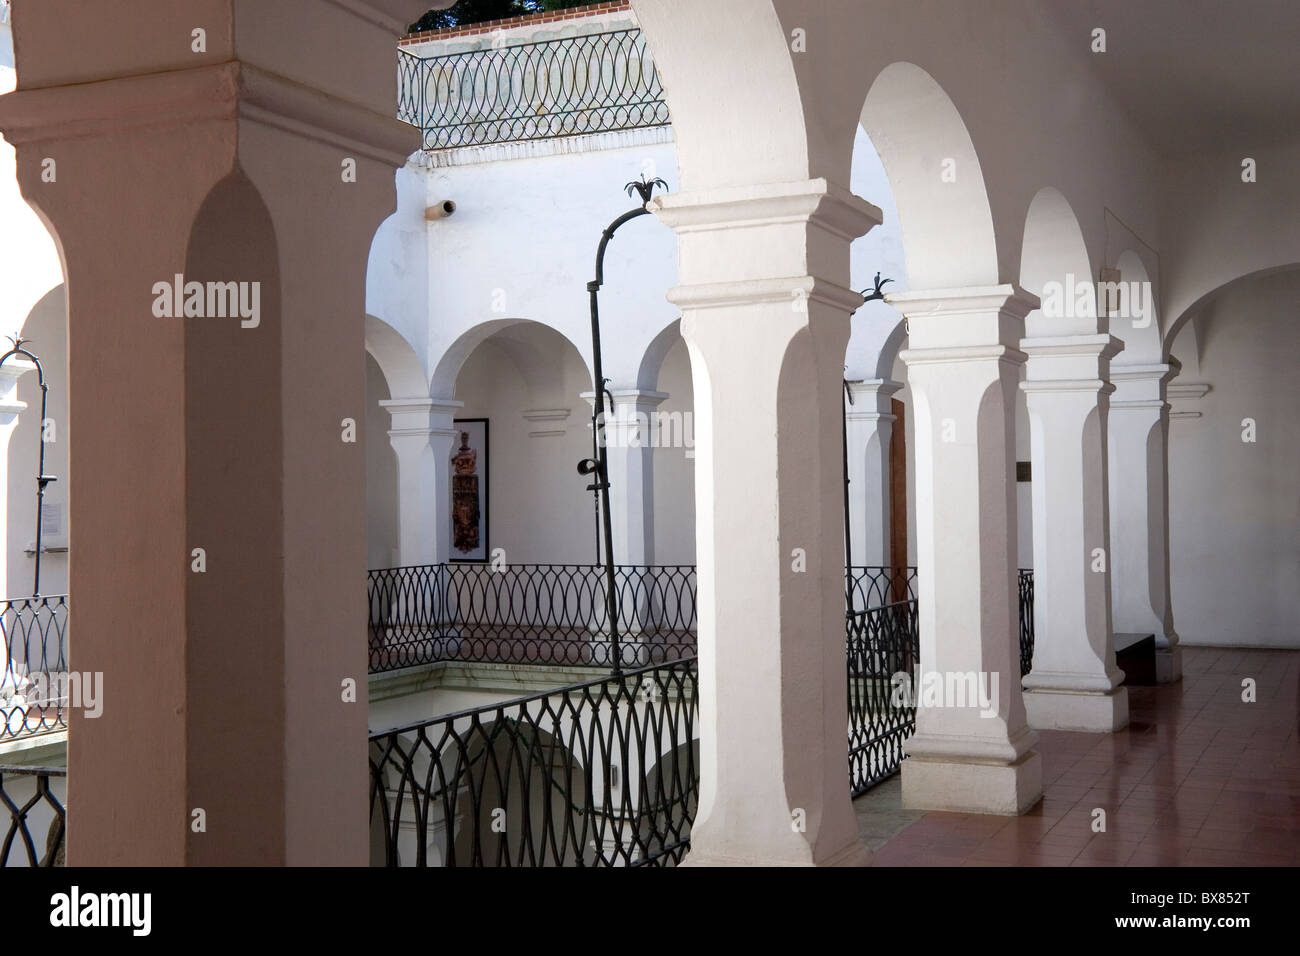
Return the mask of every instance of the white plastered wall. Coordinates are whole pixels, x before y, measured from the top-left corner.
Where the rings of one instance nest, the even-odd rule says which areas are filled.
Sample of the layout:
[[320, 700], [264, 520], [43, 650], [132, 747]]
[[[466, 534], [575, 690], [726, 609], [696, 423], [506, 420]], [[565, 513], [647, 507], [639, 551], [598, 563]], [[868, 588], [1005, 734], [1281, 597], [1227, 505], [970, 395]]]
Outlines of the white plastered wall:
[[[1300, 464], [1300, 384], [1293, 372], [1300, 349], [1300, 272], [1295, 271], [1243, 282], [1215, 296], [1195, 338], [1189, 323], [1172, 345], [1177, 359], [1200, 339], [1199, 379], [1211, 388], [1198, 402], [1174, 403], [1174, 411], [1200, 412], [1200, 417], [1173, 417], [1169, 441], [1172, 592], [1180, 636], [1188, 644], [1300, 647], [1300, 500], [1296, 493]], [[1256, 442], [1243, 442], [1243, 419], [1255, 420]]]

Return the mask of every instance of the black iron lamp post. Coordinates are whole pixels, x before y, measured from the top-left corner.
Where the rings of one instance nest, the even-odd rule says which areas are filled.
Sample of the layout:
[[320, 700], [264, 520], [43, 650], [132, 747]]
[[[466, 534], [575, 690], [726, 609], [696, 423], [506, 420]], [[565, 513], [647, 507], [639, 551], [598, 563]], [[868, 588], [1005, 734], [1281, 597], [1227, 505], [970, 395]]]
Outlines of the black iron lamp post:
[[626, 223], [649, 213], [647, 206], [657, 187], [666, 189], [667, 185], [661, 178], [647, 180], [643, 174], [642, 179], [625, 184], [625, 190], [629, 196], [637, 193], [643, 204], [619, 216], [602, 233], [596, 255], [595, 278], [587, 284], [590, 301], [595, 390], [593, 421], [594, 457], [580, 461], [577, 467], [580, 475], [595, 477], [586, 490], [595, 492], [599, 498], [604, 546], [604, 567], [606, 582], [610, 645], [614, 675], [622, 675], [622, 666], [619, 633], [619, 609], [612, 544], [612, 521], [609, 504], [609, 480], [604, 418], [606, 410], [605, 398], [607, 391], [603, 369], [598, 294], [604, 282], [603, 266], [606, 249], [617, 230]]
[[37, 356], [24, 347], [25, 341], [19, 336], [9, 337], [14, 347], [0, 358], [0, 367], [11, 357], [16, 356], [26, 357], [33, 363], [38, 373], [38, 383], [41, 390], [41, 413], [38, 439], [40, 444], [38, 460], [36, 525], [35, 540], [35, 561], [33, 597], [40, 598], [40, 586], [41, 558], [43, 546], [43, 503], [45, 491], [48, 484], [57, 480], [55, 476], [45, 474], [45, 451], [44, 428], [47, 410], [48, 384], [45, 379], [41, 363]]

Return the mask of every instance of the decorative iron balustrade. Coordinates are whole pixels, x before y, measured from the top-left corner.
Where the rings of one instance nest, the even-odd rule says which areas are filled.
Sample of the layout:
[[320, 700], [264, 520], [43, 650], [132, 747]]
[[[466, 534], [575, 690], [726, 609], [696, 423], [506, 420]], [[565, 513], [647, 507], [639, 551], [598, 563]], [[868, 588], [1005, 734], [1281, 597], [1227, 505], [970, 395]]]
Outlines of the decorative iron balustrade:
[[910, 683], [915, 679], [919, 657], [917, 600], [912, 599], [879, 606], [849, 615], [847, 627], [849, 724], [848, 747], [851, 795], [856, 797], [897, 771], [903, 758], [902, 742], [916, 730], [916, 709], [914, 695], [897, 696], [894, 675], [907, 673]]
[[67, 637], [68, 603], [66, 595], [8, 600], [0, 603], [0, 638], [3, 642], [4, 670], [0, 686], [0, 740], [25, 735], [66, 729], [66, 701], [63, 696], [67, 686]]
[[1034, 610], [1034, 569], [1018, 569], [1018, 576], [1020, 668], [1022, 677], [1031, 672], [1035, 635]]
[[[64, 866], [66, 815], [65, 807], [51, 789], [51, 780], [66, 778], [66, 769], [50, 767], [22, 767], [0, 766], [0, 802], [8, 812], [9, 822], [0, 851], [0, 867], [20, 866], [37, 867]], [[36, 836], [44, 832], [44, 848], [38, 851]]]
[[678, 864], [687, 850], [698, 798], [699, 772], [695, 659], [691, 658], [449, 715], [374, 734], [370, 738], [372, 864], [391, 866], [656, 866]]
[[916, 599], [917, 568], [913, 566], [895, 568], [884, 566], [850, 566], [847, 585], [848, 609], [850, 614], [896, 602]]
[[[455, 563], [370, 571], [368, 580], [370, 652], [370, 670], [375, 673], [442, 660], [489, 662], [611, 666], [613, 654], [608, 637], [608, 609], [604, 568], [596, 565], [516, 565], [498, 569], [486, 564]], [[617, 566], [616, 575], [622, 666], [660, 664], [695, 654], [696, 579], [694, 566]]]
[[426, 57], [399, 50], [397, 118], [424, 131], [424, 150], [509, 142], [668, 125], [670, 121], [664, 94], [650, 51], [639, 29], [628, 29]]

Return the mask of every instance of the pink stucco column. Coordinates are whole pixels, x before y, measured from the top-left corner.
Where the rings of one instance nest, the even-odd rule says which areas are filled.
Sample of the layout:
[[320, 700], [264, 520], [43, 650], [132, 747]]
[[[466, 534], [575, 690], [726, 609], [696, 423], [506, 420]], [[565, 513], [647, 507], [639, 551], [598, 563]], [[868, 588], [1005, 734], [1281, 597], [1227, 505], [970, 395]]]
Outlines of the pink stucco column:
[[[56, 233], [68, 275], [70, 412], [78, 437], [71, 464], [71, 520], [78, 542], [70, 557], [72, 669], [102, 673], [103, 714], [92, 720], [73, 710], [69, 738], [69, 863], [76, 865], [191, 864], [366, 864], [367, 810], [364, 470], [360, 444], [343, 440], [343, 420], [364, 416], [364, 272], [373, 231], [394, 206], [394, 173], [418, 138], [394, 120], [393, 40], [430, 0], [192, 0], [139, 0], [91, 17], [77, 0], [43, 0], [13, 9], [19, 91], [0, 99], [0, 128], [17, 149], [20, 187]], [[159, 288], [181, 281], [237, 284], [238, 315], [208, 293], [177, 317]]]

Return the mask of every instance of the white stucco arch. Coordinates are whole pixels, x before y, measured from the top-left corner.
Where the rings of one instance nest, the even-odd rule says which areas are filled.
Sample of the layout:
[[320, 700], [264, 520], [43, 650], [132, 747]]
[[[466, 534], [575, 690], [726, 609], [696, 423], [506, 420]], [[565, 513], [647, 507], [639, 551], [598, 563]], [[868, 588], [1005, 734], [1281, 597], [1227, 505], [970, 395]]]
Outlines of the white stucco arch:
[[1138, 365], [1154, 365], [1163, 362], [1165, 357], [1160, 325], [1159, 294], [1142, 257], [1135, 251], [1131, 249], [1122, 253], [1116, 260], [1115, 268], [1120, 272], [1120, 281], [1127, 283], [1140, 282], [1149, 293], [1144, 293], [1145, 308], [1151, 310], [1150, 316], [1145, 314], [1138, 320], [1119, 318], [1112, 319], [1110, 333], [1124, 342], [1124, 349], [1117, 357], [1114, 364], [1127, 366]]
[[1184, 327], [1206, 308], [1211, 305], [1213, 300], [1229, 289], [1245, 285], [1260, 279], [1300, 269], [1300, 260], [1293, 263], [1273, 266], [1261, 269], [1238, 276], [1206, 292], [1188, 305], [1180, 314], [1169, 321], [1163, 338], [1166, 356], [1171, 353], [1175, 343]]
[[524, 325], [540, 328], [562, 341], [575, 352], [588, 376], [592, 377], [591, 368], [581, 348], [561, 330], [550, 324], [520, 317], [488, 320], [474, 325], [463, 332], [448, 345], [434, 365], [431, 380], [431, 392], [435, 397], [450, 398], [454, 395], [457, 380], [461, 370], [469, 356], [483, 343], [505, 330]]
[[[816, 174], [810, 172], [805, 116], [789, 42], [772, 0], [712, 0], [687, 7], [678, 0], [632, 0], [632, 5], [653, 54], [673, 120], [681, 188], [685, 191], [767, 182], [795, 182]], [[718, 91], [718, 76], [744, 77], [724, 91]], [[754, 130], [780, 128], [783, 135], [755, 139]], [[710, 89], [725, 95], [726, 109], [719, 109], [718, 96], [700, 94]]]
[[882, 70], [869, 90], [861, 114], [861, 124], [875, 146], [889, 178], [901, 225], [910, 285], [918, 289], [956, 288], [995, 285], [999, 282], [997, 248], [991, 210], [980, 163], [966, 125], [951, 99], [929, 73], [912, 63], [896, 62]]
[[680, 317], [662, 329], [648, 344], [639, 363], [637, 375], [637, 387], [648, 390], [656, 390], [664, 360], [669, 352], [681, 339]]
[[[1068, 307], [1065, 314], [1047, 315], [1043, 308], [1035, 309], [1026, 316], [1026, 334], [1030, 337], [1095, 333], [1097, 329], [1097, 305], [1091, 257], [1077, 218], [1069, 202], [1057, 188], [1048, 186], [1037, 191], [1026, 215], [1021, 253], [1019, 282], [1023, 289], [1047, 301], [1064, 301]], [[1050, 284], [1057, 284], [1059, 296], [1048, 295]]]
[[397, 398], [419, 398], [428, 396], [428, 378], [413, 347], [395, 328], [377, 317], [367, 314], [365, 318], [365, 347], [367, 352], [374, 357], [388, 383], [390, 394]]

